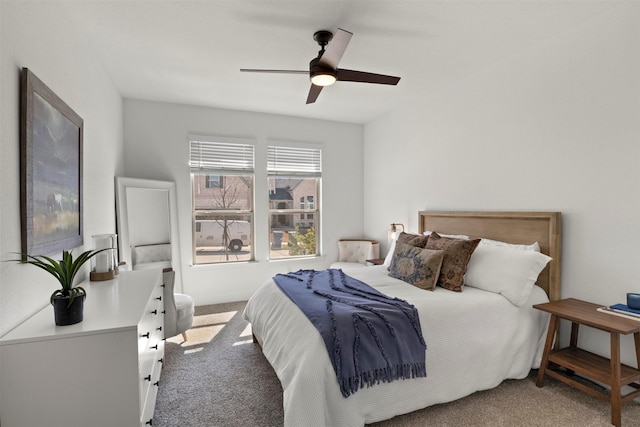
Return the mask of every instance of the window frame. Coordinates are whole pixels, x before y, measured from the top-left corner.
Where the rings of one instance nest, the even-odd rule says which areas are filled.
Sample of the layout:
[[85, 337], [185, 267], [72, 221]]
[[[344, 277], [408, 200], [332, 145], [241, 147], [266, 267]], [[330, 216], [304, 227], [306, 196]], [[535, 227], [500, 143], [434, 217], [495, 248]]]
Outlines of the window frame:
[[[321, 210], [320, 206], [322, 175], [322, 147], [292, 144], [283, 145], [276, 142], [267, 144], [267, 175], [269, 191], [288, 180], [296, 180], [315, 179], [314, 195], [303, 194], [292, 200], [291, 209], [280, 209], [271, 206], [273, 201], [269, 198], [268, 225], [269, 260], [293, 259], [307, 257], [321, 256]], [[315, 233], [315, 251], [311, 254], [299, 254], [284, 256], [274, 256], [273, 243], [274, 227], [273, 220], [280, 215], [291, 215], [293, 224], [304, 224], [305, 228], [313, 228]], [[284, 151], [284, 164], [278, 164], [278, 150]], [[300, 158], [296, 158], [296, 154], [301, 154]], [[313, 201], [309, 202], [310, 196]], [[302, 161], [296, 163], [297, 159]]]
[[[190, 159], [189, 163], [190, 169], [192, 201], [191, 211], [192, 215], [192, 265], [214, 265], [254, 261], [256, 241], [255, 224], [255, 140], [223, 137], [189, 135]], [[220, 261], [198, 261], [197, 229], [202, 227], [202, 222], [216, 221], [224, 221], [225, 227], [230, 227], [234, 223], [245, 217], [247, 218], [250, 250], [248, 256], [239, 257], [232, 249], [233, 240], [221, 245]], [[196, 210], [196, 179], [204, 177], [204, 187], [208, 190], [220, 189], [228, 185], [234, 185], [234, 177], [238, 177], [249, 187], [247, 191], [246, 206], [239, 208], [230, 208], [226, 207]], [[219, 187], [209, 186], [209, 176], [219, 176]], [[201, 217], [210, 216], [216, 219], [206, 220]], [[230, 228], [225, 228], [228, 234]], [[232, 238], [227, 234], [227, 239]], [[229, 225], [226, 221], [232, 221]]]

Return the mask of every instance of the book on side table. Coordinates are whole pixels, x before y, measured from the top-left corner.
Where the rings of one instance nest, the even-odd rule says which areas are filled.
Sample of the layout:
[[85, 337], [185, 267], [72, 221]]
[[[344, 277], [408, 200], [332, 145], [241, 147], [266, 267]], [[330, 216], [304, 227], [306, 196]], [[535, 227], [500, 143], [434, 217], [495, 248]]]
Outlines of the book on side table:
[[597, 309], [597, 311], [618, 316], [635, 320], [640, 321], [640, 310], [631, 309], [627, 305], [623, 304], [617, 304], [607, 307], [601, 307]]

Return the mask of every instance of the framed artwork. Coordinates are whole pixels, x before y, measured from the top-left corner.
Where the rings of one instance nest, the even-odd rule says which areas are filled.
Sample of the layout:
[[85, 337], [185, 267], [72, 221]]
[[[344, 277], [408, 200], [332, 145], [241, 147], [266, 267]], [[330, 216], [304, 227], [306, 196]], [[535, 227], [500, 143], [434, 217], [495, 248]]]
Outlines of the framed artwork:
[[70, 250], [83, 244], [82, 191], [82, 163], [83, 119], [77, 114], [27, 68], [23, 68], [21, 73], [20, 116], [21, 214], [22, 253], [33, 255], [54, 255], [64, 250]]

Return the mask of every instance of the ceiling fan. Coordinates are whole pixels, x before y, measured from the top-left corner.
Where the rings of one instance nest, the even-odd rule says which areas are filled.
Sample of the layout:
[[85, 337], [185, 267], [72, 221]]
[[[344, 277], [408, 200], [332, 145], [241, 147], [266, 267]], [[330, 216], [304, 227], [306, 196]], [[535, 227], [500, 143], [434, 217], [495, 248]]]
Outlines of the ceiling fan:
[[324, 86], [328, 86], [338, 81], [345, 81], [393, 85], [397, 85], [401, 77], [398, 77], [338, 68], [338, 64], [346, 49], [353, 34], [348, 31], [339, 28], [335, 34], [326, 30], [315, 31], [313, 38], [321, 47], [317, 57], [310, 60], [309, 71], [295, 70], [246, 69], [240, 69], [241, 72], [296, 74], [309, 74], [311, 82], [311, 86], [306, 103], [310, 104], [315, 102]]

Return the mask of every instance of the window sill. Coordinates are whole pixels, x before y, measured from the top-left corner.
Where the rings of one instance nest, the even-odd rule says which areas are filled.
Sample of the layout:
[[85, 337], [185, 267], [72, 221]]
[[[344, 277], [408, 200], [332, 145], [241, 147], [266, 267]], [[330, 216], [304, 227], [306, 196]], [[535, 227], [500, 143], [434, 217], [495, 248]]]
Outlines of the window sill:
[[249, 261], [238, 261], [234, 262], [216, 263], [194, 264], [190, 264], [189, 267], [197, 269], [222, 268], [233, 268], [236, 266], [259, 265], [259, 261], [255, 260]]
[[322, 260], [326, 257], [323, 255], [308, 255], [310, 256], [306, 256], [279, 258], [265, 260], [270, 263], [289, 262], [302, 262], [309, 261]]
[[323, 255], [314, 255], [310, 256], [295, 257], [261, 260], [243, 261], [223, 263], [195, 264], [190, 264], [189, 267], [196, 269], [213, 269], [234, 268], [252, 266], [256, 266], [264, 262], [277, 264], [280, 263], [303, 263], [323, 261], [327, 258]]

